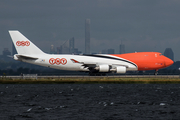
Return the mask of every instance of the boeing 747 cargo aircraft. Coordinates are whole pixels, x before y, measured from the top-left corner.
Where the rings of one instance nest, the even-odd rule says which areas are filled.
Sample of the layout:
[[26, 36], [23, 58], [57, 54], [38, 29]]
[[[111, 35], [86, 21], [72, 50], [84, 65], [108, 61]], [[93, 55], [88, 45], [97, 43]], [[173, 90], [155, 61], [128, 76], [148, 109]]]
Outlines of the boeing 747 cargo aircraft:
[[14, 54], [14, 59], [17, 60], [33, 64], [62, 70], [79, 71], [89, 72], [90, 76], [96, 73], [108, 73], [112, 72], [116, 73], [120, 73], [124, 74], [128, 71], [137, 71], [154, 70], [157, 72], [159, 69], [167, 67], [173, 64], [174, 62], [170, 59], [162, 55], [161, 53], [157, 52], [141, 52], [122, 54], [84, 54], [80, 55], [62, 54], [49, 54], [45, 53], [42, 51], [34, 44], [18, 31], [16, 30], [9, 31], [9, 32], [16, 49], [18, 54]]

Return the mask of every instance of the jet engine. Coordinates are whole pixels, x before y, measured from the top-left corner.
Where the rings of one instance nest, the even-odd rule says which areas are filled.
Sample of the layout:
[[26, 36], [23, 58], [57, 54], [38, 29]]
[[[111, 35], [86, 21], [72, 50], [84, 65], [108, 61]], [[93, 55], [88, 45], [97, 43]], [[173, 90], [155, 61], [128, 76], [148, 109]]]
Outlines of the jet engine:
[[103, 65], [99, 65], [99, 72], [109, 72], [110, 67], [108, 66], [110, 65], [105, 65], [107, 64]]
[[99, 67], [94, 68], [100, 72], [105, 72], [103, 73], [107, 72], [111, 72], [122, 73], [120, 74], [126, 73], [126, 67], [124, 66], [116, 66], [113, 68], [112, 69], [109, 65], [106, 64], [102, 65], [97, 66]]
[[122, 66], [117, 66], [116, 69], [116, 73], [126, 73], [126, 67]]

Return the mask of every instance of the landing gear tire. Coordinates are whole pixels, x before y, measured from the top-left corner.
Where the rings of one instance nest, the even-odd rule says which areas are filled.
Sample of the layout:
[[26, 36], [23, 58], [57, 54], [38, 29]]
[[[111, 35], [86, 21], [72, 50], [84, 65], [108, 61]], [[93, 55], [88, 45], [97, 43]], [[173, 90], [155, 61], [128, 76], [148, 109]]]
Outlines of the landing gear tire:
[[158, 75], [158, 70], [156, 70], [154, 74], [155, 76]]

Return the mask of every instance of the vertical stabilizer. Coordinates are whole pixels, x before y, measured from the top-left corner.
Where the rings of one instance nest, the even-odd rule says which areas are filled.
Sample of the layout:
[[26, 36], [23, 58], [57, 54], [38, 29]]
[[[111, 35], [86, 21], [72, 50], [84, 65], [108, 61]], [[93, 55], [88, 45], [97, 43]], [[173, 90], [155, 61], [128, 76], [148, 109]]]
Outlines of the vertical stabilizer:
[[16, 49], [18, 54], [25, 55], [31, 55], [44, 54], [44, 52], [42, 51], [35, 45], [22, 34], [18, 31], [16, 30], [13, 30], [9, 31], [9, 33]]

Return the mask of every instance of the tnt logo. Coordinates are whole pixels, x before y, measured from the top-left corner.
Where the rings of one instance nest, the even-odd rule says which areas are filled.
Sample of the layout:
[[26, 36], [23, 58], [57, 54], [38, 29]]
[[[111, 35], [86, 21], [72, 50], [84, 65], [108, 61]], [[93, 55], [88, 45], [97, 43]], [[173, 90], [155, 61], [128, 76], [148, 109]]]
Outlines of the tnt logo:
[[17, 41], [16, 44], [18, 46], [29, 46], [30, 44], [30, 42], [28, 41]]
[[54, 59], [55, 58], [51, 58], [50, 57], [49, 62], [51, 65], [57, 64], [58, 66], [60, 64], [65, 65], [67, 62], [68, 61], [64, 58], [60, 58], [62, 59], [58, 58]]

